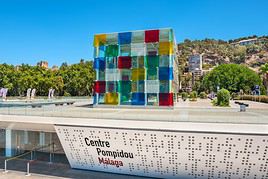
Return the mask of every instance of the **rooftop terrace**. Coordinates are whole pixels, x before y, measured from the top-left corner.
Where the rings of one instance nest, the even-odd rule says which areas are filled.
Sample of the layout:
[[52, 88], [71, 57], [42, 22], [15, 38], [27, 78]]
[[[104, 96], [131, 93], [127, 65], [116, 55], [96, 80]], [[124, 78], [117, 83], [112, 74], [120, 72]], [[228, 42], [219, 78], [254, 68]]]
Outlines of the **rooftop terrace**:
[[[68, 102], [68, 100], [57, 100], [51, 101], [41, 100], [37, 100], [31, 103], [23, 101], [9, 101], [0, 103], [0, 114], [3, 115], [33, 116], [54, 117], [79, 118], [124, 120], [147, 121], [183, 122], [229, 123], [261, 124], [268, 124], [268, 104], [249, 101], [243, 101], [249, 104], [249, 107], [246, 112], [239, 112], [239, 106], [232, 101], [230, 107], [216, 107], [211, 104], [209, 100], [199, 100], [196, 102], [190, 102], [188, 101], [184, 102], [180, 101], [175, 105], [174, 109], [166, 109], [134, 108], [103, 108], [101, 107], [93, 108], [89, 105], [93, 102], [89, 99], [71, 99], [76, 102], [72, 105], [65, 104], [56, 106], [54, 103], [64, 102]], [[41, 107], [32, 107], [32, 105], [41, 105]], [[0, 120], [2, 120], [1, 116]]]

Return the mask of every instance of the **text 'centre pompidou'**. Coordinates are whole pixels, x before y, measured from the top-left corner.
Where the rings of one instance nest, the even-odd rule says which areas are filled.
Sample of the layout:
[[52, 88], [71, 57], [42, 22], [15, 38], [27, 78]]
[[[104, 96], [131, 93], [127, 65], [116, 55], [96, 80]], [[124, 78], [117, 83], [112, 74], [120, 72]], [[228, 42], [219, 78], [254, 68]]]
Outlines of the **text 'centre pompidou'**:
[[176, 46], [174, 38], [174, 34], [172, 29], [166, 28], [168, 29], [162, 29], [139, 31], [126, 32], [118, 33], [98, 34], [94, 36], [94, 46], [95, 50], [94, 55], [94, 67], [96, 71], [96, 78], [94, 86], [94, 105], [133, 105], [156, 106], [173, 106], [174, 102], [173, 98], [176, 91], [177, 78], [177, 66], [175, 63], [175, 50]]

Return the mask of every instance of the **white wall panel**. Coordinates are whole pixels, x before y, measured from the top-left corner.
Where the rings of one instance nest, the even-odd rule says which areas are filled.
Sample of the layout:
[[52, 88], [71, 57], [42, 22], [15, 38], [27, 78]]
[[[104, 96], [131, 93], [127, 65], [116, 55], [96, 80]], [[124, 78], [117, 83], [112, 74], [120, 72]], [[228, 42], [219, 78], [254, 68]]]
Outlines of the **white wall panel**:
[[[55, 128], [59, 137], [72, 168], [86, 169], [127, 174], [156, 177], [173, 178], [268, 178], [268, 139], [267, 135], [256, 135], [217, 133], [197, 133], [174, 131], [143, 130], [107, 128], [68, 126], [55, 125]], [[129, 155], [133, 154], [133, 158], [106, 156], [101, 153], [98, 154], [98, 150], [105, 151], [105, 153], [114, 152], [119, 155], [117, 152], [125, 151]], [[103, 147], [87, 146], [85, 139], [87, 140], [108, 142], [108, 147], [103, 144]], [[102, 158], [110, 161], [108, 165], [101, 163]], [[112, 160], [124, 166], [110, 165]]]

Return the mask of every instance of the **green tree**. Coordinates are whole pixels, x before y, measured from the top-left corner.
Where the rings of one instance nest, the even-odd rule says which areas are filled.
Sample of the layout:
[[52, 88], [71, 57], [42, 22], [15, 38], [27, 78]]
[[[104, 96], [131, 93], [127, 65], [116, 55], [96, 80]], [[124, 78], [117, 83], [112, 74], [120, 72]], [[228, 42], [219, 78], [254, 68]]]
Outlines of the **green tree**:
[[254, 71], [243, 65], [231, 64], [223, 64], [215, 68], [204, 77], [202, 83], [206, 90], [211, 92], [212, 91], [217, 91], [217, 87], [222, 88], [224, 88], [231, 92], [238, 92], [242, 89], [244, 92], [249, 93], [254, 86], [257, 85], [261, 85], [261, 79], [258, 74], [254, 72]]
[[260, 73], [263, 79], [265, 88], [266, 88], [266, 96], [268, 93], [268, 63], [265, 64], [260, 67]]
[[92, 92], [93, 82], [95, 77], [95, 73], [93, 67], [92, 61], [88, 61], [81, 59], [78, 64], [68, 65], [67, 63], [63, 63], [59, 70], [46, 69], [38, 66], [32, 66], [25, 64], [20, 65], [15, 67], [11, 65], [5, 64], [0, 64], [0, 87], [4, 87], [9, 88], [8, 95], [15, 96], [25, 96], [28, 88], [36, 88], [37, 95], [42, 96], [47, 96], [49, 88], [54, 88], [57, 95], [61, 95], [68, 94], [75, 96], [76, 95], [90, 95]]

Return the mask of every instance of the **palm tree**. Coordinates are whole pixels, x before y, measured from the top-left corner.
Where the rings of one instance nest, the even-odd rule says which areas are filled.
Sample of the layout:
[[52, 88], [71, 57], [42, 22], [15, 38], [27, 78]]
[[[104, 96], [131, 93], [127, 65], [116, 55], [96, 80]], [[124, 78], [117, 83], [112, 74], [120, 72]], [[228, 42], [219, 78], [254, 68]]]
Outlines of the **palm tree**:
[[265, 64], [260, 67], [260, 74], [261, 74], [263, 78], [264, 84], [266, 86], [267, 94], [265, 95], [268, 95], [268, 63]]

